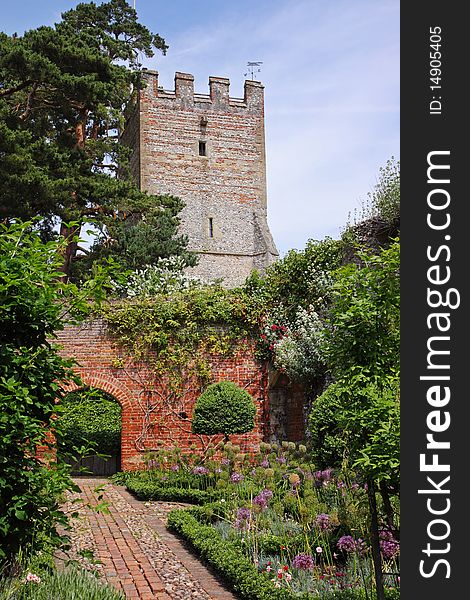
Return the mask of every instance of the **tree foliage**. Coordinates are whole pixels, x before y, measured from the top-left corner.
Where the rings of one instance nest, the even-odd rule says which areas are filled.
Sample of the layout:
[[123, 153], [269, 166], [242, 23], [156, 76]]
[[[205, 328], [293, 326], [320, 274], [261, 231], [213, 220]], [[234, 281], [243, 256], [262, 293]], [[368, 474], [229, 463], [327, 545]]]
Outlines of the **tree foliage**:
[[[136, 13], [125, 0], [110, 0], [102, 4], [84, 3], [62, 14], [62, 19], [52, 27], [40, 27], [18, 36], [0, 35], [0, 217], [28, 219], [40, 215], [44, 235], [50, 238], [54, 233], [54, 227], [59, 222], [61, 235], [68, 242], [63, 251], [63, 270], [70, 274], [73, 260], [80, 256], [78, 238], [83, 224], [95, 223], [101, 233], [93, 250], [95, 260], [102, 252], [123, 261], [123, 266], [141, 267], [158, 257], [185, 252], [187, 240], [176, 235], [181, 201], [174, 198], [150, 196], [141, 192], [131, 180], [128, 165], [129, 151], [119, 141], [118, 133], [123, 126], [123, 112], [136, 90], [142, 86], [139, 55], [152, 56], [155, 48], [165, 52], [167, 47], [163, 39], [138, 22]], [[186, 254], [189, 263], [195, 259]]]

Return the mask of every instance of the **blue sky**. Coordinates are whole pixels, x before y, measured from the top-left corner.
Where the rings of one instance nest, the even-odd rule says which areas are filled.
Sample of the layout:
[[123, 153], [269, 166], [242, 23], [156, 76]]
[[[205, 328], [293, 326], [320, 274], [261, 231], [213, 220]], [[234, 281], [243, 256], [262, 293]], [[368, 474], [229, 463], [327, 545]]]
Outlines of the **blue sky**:
[[[160, 72], [160, 83], [172, 90], [175, 70], [194, 74], [196, 92], [207, 93], [209, 75], [229, 77], [231, 81], [230, 95], [242, 97], [247, 61], [263, 61], [262, 70], [256, 77], [265, 84], [268, 203], [268, 218], [275, 241], [282, 255], [290, 248], [302, 249], [308, 239], [337, 238], [352, 212], [360, 209], [377, 180], [379, 168], [392, 156], [399, 159], [399, 0], [239, 0], [232, 2], [209, 0], [135, 0], [140, 20], [154, 32], [163, 36], [170, 47], [167, 56], [157, 55], [145, 64]], [[74, 0], [23, 0], [19, 2], [1, 0], [1, 30], [12, 33], [59, 21], [61, 12], [77, 5]]]

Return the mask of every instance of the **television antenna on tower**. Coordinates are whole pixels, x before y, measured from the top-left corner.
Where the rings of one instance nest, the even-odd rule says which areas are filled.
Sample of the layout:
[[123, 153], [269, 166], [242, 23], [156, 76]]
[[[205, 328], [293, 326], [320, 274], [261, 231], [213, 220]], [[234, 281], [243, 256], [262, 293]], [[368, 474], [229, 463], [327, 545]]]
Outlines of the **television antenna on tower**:
[[262, 69], [258, 68], [264, 63], [261, 61], [251, 61], [247, 62], [248, 71], [244, 75], [246, 78], [248, 75], [251, 77], [251, 81], [256, 79], [256, 73], [260, 73]]

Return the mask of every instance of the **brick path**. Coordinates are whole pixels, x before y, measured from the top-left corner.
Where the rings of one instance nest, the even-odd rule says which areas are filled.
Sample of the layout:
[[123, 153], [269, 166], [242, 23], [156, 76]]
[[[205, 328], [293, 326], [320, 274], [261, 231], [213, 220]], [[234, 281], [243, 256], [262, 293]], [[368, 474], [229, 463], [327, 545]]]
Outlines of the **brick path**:
[[[92, 532], [97, 557], [101, 562], [100, 571], [109, 583], [122, 590], [128, 599], [152, 600], [170, 600], [174, 598], [189, 600], [196, 598], [215, 600], [237, 600], [233, 594], [226, 590], [216, 576], [188, 551], [183, 542], [165, 528], [164, 515], [168, 508], [167, 502], [163, 512], [158, 512], [158, 503], [151, 503], [152, 509], [129, 494], [123, 487], [110, 484], [105, 479], [79, 479], [75, 481], [80, 487], [84, 501], [93, 506], [98, 502], [96, 495], [93, 491], [98, 485], [104, 485], [103, 499], [108, 503], [109, 514], [97, 513], [89, 509], [85, 510], [86, 520]], [[152, 532], [158, 539], [160, 558], [155, 556], [135, 526], [135, 519], [140, 519], [141, 527], [151, 528]], [[162, 574], [162, 548], [165, 563], [173, 562], [174, 572], [182, 574], [176, 583], [172, 580], [168, 582]]]

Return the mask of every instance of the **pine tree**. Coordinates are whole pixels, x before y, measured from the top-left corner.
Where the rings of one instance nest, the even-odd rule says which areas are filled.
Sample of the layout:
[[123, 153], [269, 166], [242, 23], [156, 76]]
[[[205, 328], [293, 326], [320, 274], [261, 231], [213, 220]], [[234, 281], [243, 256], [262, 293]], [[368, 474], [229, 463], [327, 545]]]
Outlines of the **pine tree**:
[[[52, 27], [43, 26], [19, 36], [0, 33], [0, 217], [7, 222], [13, 218], [28, 219], [39, 214], [44, 237], [50, 239], [59, 228], [60, 236], [68, 240], [64, 253], [62, 270], [66, 276], [70, 275], [73, 261], [86, 256], [86, 251], [80, 252], [78, 237], [85, 223], [94, 223], [101, 232], [89, 258], [114, 255], [126, 265], [138, 267], [174, 253], [185, 256], [187, 264], [194, 264], [195, 258], [186, 251], [187, 239], [177, 235], [178, 221], [177, 215], [182, 206], [181, 200], [170, 197], [151, 196], [140, 191], [131, 178], [128, 164], [129, 150], [119, 142], [125, 108], [138, 88], [142, 86], [139, 56], [152, 57], [155, 50], [167, 52], [165, 41], [138, 22], [135, 10], [124, 0], [110, 0], [104, 4], [84, 3], [62, 14], [62, 19]], [[160, 243], [141, 246], [150, 237], [141, 234], [151, 225]], [[138, 239], [140, 243], [138, 255], [132, 255], [131, 247], [125, 241]], [[84, 258], [83, 263], [89, 267], [92, 261]]]

